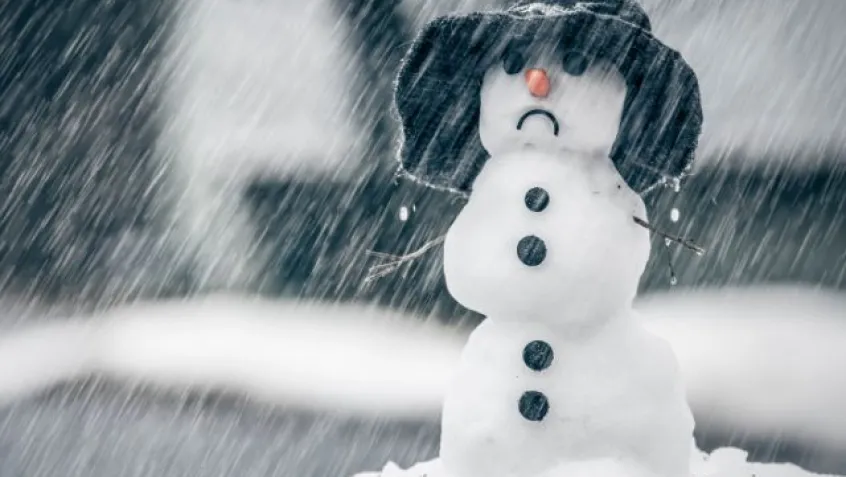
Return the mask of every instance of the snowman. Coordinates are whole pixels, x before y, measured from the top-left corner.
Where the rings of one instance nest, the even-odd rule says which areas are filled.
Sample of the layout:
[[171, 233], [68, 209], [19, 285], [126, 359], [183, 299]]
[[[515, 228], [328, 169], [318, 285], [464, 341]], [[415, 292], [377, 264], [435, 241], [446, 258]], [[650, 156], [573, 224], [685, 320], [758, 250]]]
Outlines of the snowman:
[[[696, 76], [680, 55], [652, 37], [648, 15], [632, 0], [521, 2], [507, 10], [446, 17], [431, 22], [417, 38], [403, 64], [396, 86], [396, 104], [404, 133], [400, 156], [401, 173], [428, 186], [464, 195], [468, 200], [444, 238], [444, 272], [448, 290], [460, 304], [487, 317], [469, 338], [443, 406], [440, 459], [408, 471], [408, 475], [461, 477], [622, 476], [678, 477], [690, 474], [693, 423], [675, 358], [668, 344], [645, 331], [630, 307], [651, 251], [646, 208], [640, 194], [660, 183], [680, 178], [690, 166], [702, 123]], [[407, 474], [387, 467], [382, 476]]]

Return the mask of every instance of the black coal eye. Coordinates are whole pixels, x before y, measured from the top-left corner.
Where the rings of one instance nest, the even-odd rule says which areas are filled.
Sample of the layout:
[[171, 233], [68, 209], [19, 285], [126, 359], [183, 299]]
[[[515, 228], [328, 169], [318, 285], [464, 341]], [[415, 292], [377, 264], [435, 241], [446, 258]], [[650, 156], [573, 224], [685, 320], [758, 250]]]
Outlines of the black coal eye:
[[584, 54], [574, 51], [570, 51], [565, 54], [563, 60], [563, 70], [568, 74], [575, 76], [579, 76], [585, 73], [589, 65], [589, 60]]
[[523, 70], [526, 64], [525, 56], [519, 50], [509, 50], [504, 53], [502, 59], [504, 71], [510, 75], [516, 74]]

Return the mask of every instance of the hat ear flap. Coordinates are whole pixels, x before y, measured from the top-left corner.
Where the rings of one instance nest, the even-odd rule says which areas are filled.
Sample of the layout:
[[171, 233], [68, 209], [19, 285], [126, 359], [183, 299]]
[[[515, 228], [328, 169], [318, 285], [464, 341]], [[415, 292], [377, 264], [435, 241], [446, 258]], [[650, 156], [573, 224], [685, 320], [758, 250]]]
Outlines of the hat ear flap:
[[[663, 61], [647, 61], [641, 58], [628, 65], [627, 78], [629, 88], [618, 138], [612, 151], [612, 158], [621, 174], [634, 190], [645, 190], [663, 179], [680, 177], [691, 164], [701, 128], [702, 116], [697, 79], [677, 56]], [[665, 56], [674, 54], [664, 51]]]
[[433, 21], [423, 29], [407, 52], [405, 57], [400, 67], [395, 86], [395, 100], [400, 108], [411, 99], [411, 94], [414, 90], [414, 82], [426, 72], [433, 56], [436, 48], [439, 30]]
[[475, 62], [467, 60], [467, 52], [472, 46], [481, 18], [472, 17], [445, 17], [431, 22], [416, 39], [403, 62], [396, 84], [395, 104], [402, 123], [403, 139], [399, 156], [401, 167], [406, 173], [436, 188], [467, 191], [487, 156], [478, 138], [479, 104], [481, 83]]
[[[433, 78], [439, 81], [449, 82], [454, 81], [454, 77], [464, 72], [468, 66], [468, 59], [490, 48], [491, 36], [483, 24], [484, 20], [480, 15], [471, 15], [463, 18], [455, 17], [442, 17], [427, 24], [410, 47], [400, 68], [396, 86], [397, 92], [405, 91], [412, 92], [423, 78]], [[397, 100], [402, 101], [404, 96], [397, 96]]]

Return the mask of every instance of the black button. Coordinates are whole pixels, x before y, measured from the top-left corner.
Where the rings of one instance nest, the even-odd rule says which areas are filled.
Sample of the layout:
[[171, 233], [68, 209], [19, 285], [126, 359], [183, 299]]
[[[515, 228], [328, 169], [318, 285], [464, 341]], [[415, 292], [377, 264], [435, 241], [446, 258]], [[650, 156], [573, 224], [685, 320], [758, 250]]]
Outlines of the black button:
[[536, 236], [527, 236], [520, 240], [517, 247], [517, 254], [520, 260], [527, 266], [536, 266], [542, 263], [546, 256], [547, 250], [544, 241]]
[[525, 196], [525, 203], [528, 209], [534, 212], [541, 212], [548, 206], [550, 198], [548, 193], [545, 189], [538, 187], [534, 187], [527, 192]]
[[536, 391], [527, 391], [521, 396], [518, 407], [521, 414], [527, 420], [537, 422], [543, 420], [549, 409], [549, 405], [548, 400], [543, 393]]
[[523, 359], [526, 366], [533, 370], [538, 371], [544, 370], [552, 364], [554, 357], [553, 349], [549, 344], [543, 341], [533, 341], [526, 345], [523, 351]]

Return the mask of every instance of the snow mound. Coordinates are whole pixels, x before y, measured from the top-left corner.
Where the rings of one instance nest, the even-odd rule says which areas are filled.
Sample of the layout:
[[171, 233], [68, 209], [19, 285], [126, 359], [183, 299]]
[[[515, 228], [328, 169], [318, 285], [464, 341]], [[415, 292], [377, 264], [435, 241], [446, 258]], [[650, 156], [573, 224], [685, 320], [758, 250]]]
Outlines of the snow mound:
[[[819, 476], [836, 477], [830, 474], [815, 474], [792, 464], [770, 463], [756, 463], [747, 461], [747, 452], [736, 448], [719, 448], [711, 453], [699, 452], [692, 457], [691, 464], [691, 477], [802, 477]], [[649, 477], [638, 470], [624, 474], [619, 473], [620, 465], [608, 460], [598, 460], [596, 461], [575, 463], [567, 466], [566, 470], [562, 468], [538, 477], [605, 477]], [[440, 459], [419, 463], [405, 470], [390, 461], [381, 472], [358, 473], [355, 477], [450, 477], [443, 470]]]

